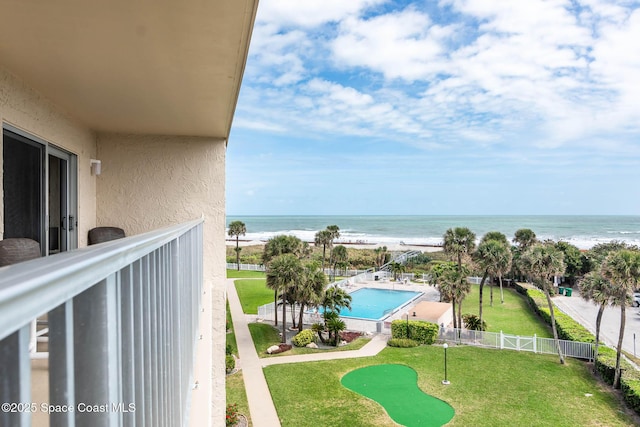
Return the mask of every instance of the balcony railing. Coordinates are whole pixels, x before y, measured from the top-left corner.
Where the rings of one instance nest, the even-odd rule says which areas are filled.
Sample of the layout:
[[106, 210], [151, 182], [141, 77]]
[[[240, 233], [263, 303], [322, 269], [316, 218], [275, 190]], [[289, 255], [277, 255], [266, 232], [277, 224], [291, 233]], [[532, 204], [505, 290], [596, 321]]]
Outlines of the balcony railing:
[[[179, 426], [188, 424], [190, 399], [193, 382], [193, 368], [203, 281], [202, 219], [165, 229], [18, 264], [0, 270], [0, 426], [31, 426], [34, 418], [48, 421], [49, 426]], [[30, 324], [32, 320], [46, 315], [48, 323], [48, 379], [44, 376], [46, 392], [42, 401], [35, 401], [32, 389], [42, 387], [33, 381], [29, 345]]]

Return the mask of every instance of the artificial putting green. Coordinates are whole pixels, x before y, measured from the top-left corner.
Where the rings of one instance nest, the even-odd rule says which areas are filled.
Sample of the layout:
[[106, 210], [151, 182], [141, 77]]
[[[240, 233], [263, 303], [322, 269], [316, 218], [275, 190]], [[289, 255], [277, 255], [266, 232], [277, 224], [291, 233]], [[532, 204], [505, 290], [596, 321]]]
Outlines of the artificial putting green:
[[344, 387], [373, 400], [380, 404], [394, 421], [407, 427], [439, 427], [449, 422], [454, 417], [454, 409], [447, 403], [423, 392], [417, 385], [417, 372], [406, 365], [390, 364], [383, 364], [370, 366], [354, 370], [343, 376], [341, 382]]

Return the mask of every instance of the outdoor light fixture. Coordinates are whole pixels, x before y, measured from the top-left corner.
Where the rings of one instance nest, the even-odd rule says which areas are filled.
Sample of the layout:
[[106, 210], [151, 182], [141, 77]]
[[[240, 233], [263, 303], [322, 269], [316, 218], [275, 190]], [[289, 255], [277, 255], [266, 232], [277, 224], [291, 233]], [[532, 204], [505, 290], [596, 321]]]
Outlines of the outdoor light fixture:
[[96, 176], [101, 174], [101, 161], [99, 160], [94, 159], [90, 159], [90, 162], [91, 174]]
[[449, 385], [450, 383], [447, 379], [447, 352], [448, 344], [446, 343], [443, 344], [444, 352], [444, 379], [442, 382], [443, 385]]

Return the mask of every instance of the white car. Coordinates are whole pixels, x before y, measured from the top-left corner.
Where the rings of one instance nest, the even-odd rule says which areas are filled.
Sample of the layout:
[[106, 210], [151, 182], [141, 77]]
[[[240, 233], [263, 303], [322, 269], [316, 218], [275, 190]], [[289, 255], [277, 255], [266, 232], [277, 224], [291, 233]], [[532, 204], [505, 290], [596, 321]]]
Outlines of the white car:
[[633, 297], [632, 306], [636, 307], [640, 307], [640, 293], [637, 292], [633, 294]]

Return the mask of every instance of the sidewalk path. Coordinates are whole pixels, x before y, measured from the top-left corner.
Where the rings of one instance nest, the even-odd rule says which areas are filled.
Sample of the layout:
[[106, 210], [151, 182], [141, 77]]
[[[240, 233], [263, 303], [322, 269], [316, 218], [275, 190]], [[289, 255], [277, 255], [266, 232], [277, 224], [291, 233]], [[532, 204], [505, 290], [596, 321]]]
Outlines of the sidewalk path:
[[245, 317], [235, 287], [233, 279], [227, 279], [227, 293], [238, 350], [242, 366], [243, 378], [251, 415], [253, 427], [276, 427], [281, 426], [266, 380], [263, 373], [261, 364], [254, 346]]
[[336, 352], [327, 352], [301, 355], [283, 356], [259, 359], [248, 328], [248, 320], [255, 319], [255, 316], [245, 315], [242, 310], [241, 304], [235, 288], [234, 279], [227, 279], [227, 294], [243, 373], [243, 377], [252, 421], [254, 427], [276, 427], [281, 425], [263, 372], [262, 367], [270, 365], [303, 362], [353, 358], [375, 356], [385, 348], [387, 338], [379, 335], [373, 337], [371, 341], [359, 350]]

